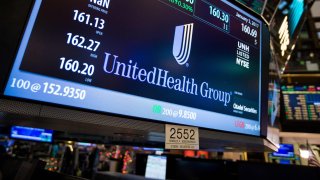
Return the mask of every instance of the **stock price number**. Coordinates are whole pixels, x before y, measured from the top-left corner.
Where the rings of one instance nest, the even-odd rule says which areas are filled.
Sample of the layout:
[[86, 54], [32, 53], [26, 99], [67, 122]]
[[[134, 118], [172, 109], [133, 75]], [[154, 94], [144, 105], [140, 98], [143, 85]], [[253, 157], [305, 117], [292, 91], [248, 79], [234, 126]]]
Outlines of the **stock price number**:
[[87, 41], [85, 37], [78, 35], [74, 35], [71, 33], [67, 33], [67, 44], [70, 44], [79, 48], [82, 48], [91, 51], [96, 52], [100, 45], [100, 43], [99, 41], [95, 41], [91, 39], [90, 39]]
[[229, 23], [229, 18], [230, 20], [229, 14], [226, 13], [213, 6], [209, 6], [210, 14], [212, 16], [217, 18], [225, 23]]
[[94, 73], [95, 69], [94, 65], [90, 65], [86, 63], [82, 63], [81, 67], [79, 61], [71, 59], [66, 60], [65, 56], [60, 58], [61, 63], [60, 64], [60, 68], [61, 70], [70, 71], [74, 73], [79, 73], [77, 74], [92, 76]]
[[257, 38], [258, 33], [256, 29], [254, 29], [247, 25], [243, 23], [241, 23], [241, 28], [242, 32], [243, 32], [249, 35], [254, 38]]
[[228, 14], [213, 6], [209, 6], [209, 10], [210, 16], [211, 16], [223, 22], [223, 29], [227, 31], [229, 31], [229, 24], [230, 18], [229, 14]]
[[86, 25], [93, 26], [95, 28], [97, 28], [101, 30], [104, 29], [105, 25], [105, 20], [102, 19], [97, 17], [93, 18], [92, 19], [91, 15], [84, 12], [79, 12], [79, 10], [74, 10], [74, 15], [73, 20], [76, 21], [80, 22], [81, 23], [85, 23]]
[[193, 6], [195, 0], [184, 0], [185, 2], [180, 1], [182, 0], [169, 0], [169, 2], [178, 6], [190, 12], [193, 12], [194, 11]]
[[44, 84], [43, 82], [44, 87], [43, 89], [43, 93], [48, 94], [54, 95], [57, 96], [61, 96], [76, 99], [84, 100], [86, 96], [86, 91], [84, 90], [71, 87], [67, 86], [62, 87], [61, 85], [52, 83], [45, 82]]
[[33, 92], [33, 93], [37, 93], [39, 92], [55, 96], [58, 96], [70, 98], [84, 100], [86, 97], [86, 90], [74, 88], [74, 87], [65, 86], [53, 83], [46, 82], [42, 83], [38, 82], [32, 82], [28, 80], [22, 79], [13, 78], [10, 87], [13, 88], [21, 89]]

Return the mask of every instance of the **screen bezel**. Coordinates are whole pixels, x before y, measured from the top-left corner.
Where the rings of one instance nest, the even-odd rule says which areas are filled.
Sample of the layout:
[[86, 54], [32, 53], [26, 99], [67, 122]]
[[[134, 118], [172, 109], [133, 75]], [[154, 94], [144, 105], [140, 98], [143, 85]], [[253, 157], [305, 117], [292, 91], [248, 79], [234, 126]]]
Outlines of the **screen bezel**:
[[[260, 135], [246, 134], [242, 133], [216, 129], [200, 127], [202, 129], [210, 130], [214, 131], [227, 133], [236, 134], [253, 137], [267, 137], [268, 113], [268, 103], [262, 103], [268, 101], [268, 73], [269, 69], [270, 49], [269, 43], [261, 43], [261, 70], [260, 88], [261, 89], [260, 96]], [[89, 109], [78, 107], [47, 102], [35, 100], [16, 97], [4, 95], [4, 90], [7, 86], [9, 82], [9, 78], [13, 68], [18, 50], [21, 44], [22, 39], [25, 33], [27, 25], [29, 21], [32, 10], [36, 0], [32, 0], [28, 15], [24, 24], [24, 29], [20, 36], [19, 42], [17, 45], [16, 52], [14, 57], [11, 61], [11, 67], [9, 72], [6, 76], [5, 84], [1, 90], [1, 96], [6, 99], [12, 100], [16, 100], [50, 106], [63, 108], [73, 110], [77, 110], [96, 113], [103, 114], [116, 117], [133, 119], [134, 120], [139, 120], [158, 123], [161, 124], [178, 124], [164, 121], [152, 119], [137, 117], [127, 115], [119, 114], [108, 112]], [[258, 19], [262, 22], [261, 33], [261, 39], [270, 42], [270, 34], [268, 24], [264, 18], [254, 12], [249, 8], [238, 2], [234, 0], [229, 0], [230, 3], [238, 7], [245, 12], [254, 17]], [[185, 126], [190, 126], [189, 124]]]
[[[17, 18], [17, 17], [13, 15], [13, 11], [8, 8], [3, 8], [8, 11], [2, 11], [2, 9], [0, 9], [0, 15], [4, 17], [6, 17], [5, 25], [3, 29], [5, 29], [5, 30], [0, 29], [1, 30], [1, 34], [9, 32], [10, 30], [6, 29], [9, 25], [11, 27], [9, 28], [14, 28], [19, 29], [16, 31], [20, 31], [20, 34], [18, 34], [16, 39], [15, 39], [17, 43], [13, 46], [9, 47], [9, 50], [11, 47], [12, 54], [2, 51], [2, 49], [8, 48], [7, 46], [8, 44], [3, 43], [1, 39], [0, 43], [0, 60], [1, 64], [0, 69], [0, 97], [2, 97], [4, 93], [4, 90], [7, 84], [9, 76], [10, 76], [16, 56], [18, 51], [23, 37], [25, 32], [25, 30], [29, 20], [33, 6], [34, 6], [35, 0], [26, 0], [28, 1], [24, 1], [24, 3], [29, 3], [25, 5], [28, 9], [21, 7], [22, 8], [14, 6], [16, 8], [23, 11], [24, 14], [25, 12], [26, 17], [18, 17], [21, 18], [18, 23], [15, 18]], [[1, 3], [7, 3], [3, 5], [0, 6], [2, 7], [6, 7], [14, 3], [13, 1], [6, 1]], [[9, 24], [9, 22], [13, 22], [12, 21], [16, 22], [18, 24]], [[7, 14], [9, 11], [11, 14]], [[12, 42], [11, 38], [9, 42]], [[3, 58], [4, 60], [1, 59]]]

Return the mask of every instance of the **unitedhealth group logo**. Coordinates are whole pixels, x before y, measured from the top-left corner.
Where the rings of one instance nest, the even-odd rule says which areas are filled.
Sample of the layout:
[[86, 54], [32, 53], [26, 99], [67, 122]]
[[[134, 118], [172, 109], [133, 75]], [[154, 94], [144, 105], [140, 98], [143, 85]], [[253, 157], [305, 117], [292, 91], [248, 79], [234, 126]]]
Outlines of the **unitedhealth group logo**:
[[193, 31], [193, 23], [189, 24], [188, 24], [177, 26], [176, 26], [174, 39], [173, 48], [173, 54], [176, 60], [179, 65], [183, 65], [187, 63], [190, 55], [192, 41]]
[[[201, 97], [211, 100], [214, 104], [218, 103], [224, 107], [227, 107], [233, 101], [232, 92], [212, 86], [209, 82], [203, 81], [198, 81], [194, 78], [186, 75], [177, 75], [176, 71], [171, 72], [168, 70], [154, 66], [148, 67], [139, 66], [139, 62], [144, 62], [148, 60], [135, 61], [134, 59], [123, 59], [117, 54], [112, 54], [106, 50], [103, 69], [106, 74], [120, 77], [134, 81], [163, 88], [170, 90]], [[188, 60], [190, 55], [193, 32], [193, 23], [180, 26], [176, 26], [173, 47], [173, 54], [178, 64], [188, 66]], [[160, 105], [154, 105], [152, 111], [157, 114], [162, 113], [163, 109]]]

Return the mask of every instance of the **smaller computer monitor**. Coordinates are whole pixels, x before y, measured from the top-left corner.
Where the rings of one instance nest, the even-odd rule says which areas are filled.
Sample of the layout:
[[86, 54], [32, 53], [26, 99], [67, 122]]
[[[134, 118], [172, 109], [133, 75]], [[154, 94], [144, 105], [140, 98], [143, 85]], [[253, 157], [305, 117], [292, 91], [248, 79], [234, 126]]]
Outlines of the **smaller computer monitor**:
[[53, 130], [44, 129], [28, 127], [18, 126], [12, 126], [11, 128], [11, 132], [10, 134], [11, 138], [19, 139], [24, 140], [28, 140], [42, 142], [52, 142]]
[[146, 167], [145, 176], [146, 178], [159, 179], [166, 179], [166, 172], [167, 162], [167, 158], [168, 157], [164, 156], [148, 155], [147, 163]]
[[272, 156], [279, 157], [283, 157], [290, 158], [294, 157], [294, 148], [292, 144], [280, 144], [280, 147], [277, 152], [273, 152], [272, 155]]

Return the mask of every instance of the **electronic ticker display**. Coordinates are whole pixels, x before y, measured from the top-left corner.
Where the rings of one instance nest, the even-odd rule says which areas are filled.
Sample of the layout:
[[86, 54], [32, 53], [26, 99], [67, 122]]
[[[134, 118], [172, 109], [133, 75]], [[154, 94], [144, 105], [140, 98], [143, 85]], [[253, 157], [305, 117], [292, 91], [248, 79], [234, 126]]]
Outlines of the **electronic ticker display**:
[[320, 120], [320, 86], [318, 85], [287, 85], [281, 87], [282, 91], [283, 98], [284, 104], [285, 118], [288, 120]]
[[36, 0], [11, 72], [5, 91], [5, 95], [104, 112], [141, 118], [253, 135], [260, 135], [262, 76], [262, 50], [263, 43], [270, 44], [263, 39], [266, 27], [262, 20], [250, 14], [225, 0], [88, 0]]

